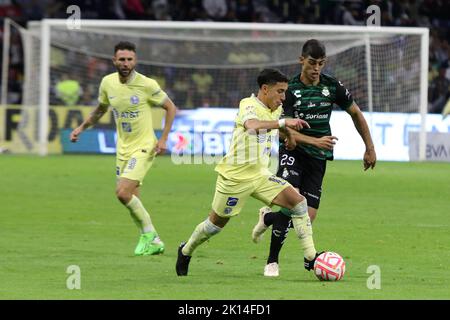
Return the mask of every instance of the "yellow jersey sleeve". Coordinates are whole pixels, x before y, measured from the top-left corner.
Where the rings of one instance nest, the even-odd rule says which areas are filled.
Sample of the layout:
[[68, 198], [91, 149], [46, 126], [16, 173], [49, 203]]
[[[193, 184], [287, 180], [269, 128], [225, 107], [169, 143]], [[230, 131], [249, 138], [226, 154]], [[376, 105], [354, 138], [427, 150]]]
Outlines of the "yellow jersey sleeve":
[[253, 103], [252, 99], [243, 99], [240, 104], [239, 111], [239, 115], [237, 118], [237, 124], [244, 126], [245, 122], [248, 120], [254, 119], [258, 119], [258, 116], [255, 104]]
[[155, 80], [148, 78], [148, 100], [151, 106], [152, 105], [157, 106], [161, 106], [167, 98], [167, 94], [163, 91], [159, 85]]

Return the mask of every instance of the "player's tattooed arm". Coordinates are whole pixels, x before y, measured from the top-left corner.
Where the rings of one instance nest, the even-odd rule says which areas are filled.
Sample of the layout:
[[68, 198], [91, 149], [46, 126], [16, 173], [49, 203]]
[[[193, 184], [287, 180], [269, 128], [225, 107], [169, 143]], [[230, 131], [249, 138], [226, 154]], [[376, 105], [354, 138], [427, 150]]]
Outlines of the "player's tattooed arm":
[[72, 131], [70, 135], [70, 138], [71, 142], [77, 142], [79, 138], [79, 136], [83, 131], [97, 123], [100, 118], [106, 113], [108, 109], [108, 105], [99, 104], [90, 114], [88, 118], [79, 126]]
[[88, 118], [83, 122], [83, 129], [87, 129], [87, 128], [96, 124], [102, 116], [106, 113], [108, 109], [108, 105], [99, 104], [90, 114]]

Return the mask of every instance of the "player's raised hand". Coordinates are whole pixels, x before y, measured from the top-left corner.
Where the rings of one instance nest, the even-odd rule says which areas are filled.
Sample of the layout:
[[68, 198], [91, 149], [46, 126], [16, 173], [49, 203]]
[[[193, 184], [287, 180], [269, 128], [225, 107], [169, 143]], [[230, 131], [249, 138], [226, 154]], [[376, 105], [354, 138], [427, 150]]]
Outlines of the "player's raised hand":
[[376, 155], [375, 150], [372, 146], [372, 148], [366, 149], [363, 159], [364, 165], [364, 171], [365, 171], [370, 168], [374, 169], [374, 168], [376, 164]]
[[76, 128], [71, 132], [70, 137], [71, 142], [75, 143], [76, 142], [77, 142], [82, 131], [81, 127], [78, 127]]
[[338, 138], [334, 136], [322, 136], [324, 137], [317, 138], [316, 141], [315, 146], [321, 149], [332, 150], [333, 150], [335, 143], [336, 145], [336, 140], [338, 140]]
[[304, 128], [310, 128], [310, 126], [305, 120], [299, 119], [286, 119], [285, 122], [286, 127], [288, 127], [294, 129], [298, 131]]

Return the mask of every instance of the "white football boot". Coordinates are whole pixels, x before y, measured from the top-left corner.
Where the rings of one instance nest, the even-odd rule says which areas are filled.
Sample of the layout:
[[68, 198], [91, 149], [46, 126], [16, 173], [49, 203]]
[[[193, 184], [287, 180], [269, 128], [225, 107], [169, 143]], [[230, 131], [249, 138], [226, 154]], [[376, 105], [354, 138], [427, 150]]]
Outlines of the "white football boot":
[[274, 262], [273, 263], [267, 264], [264, 269], [264, 276], [269, 277], [278, 277], [279, 275], [279, 267], [278, 263]]
[[272, 212], [271, 208], [266, 206], [267, 207], [262, 207], [259, 211], [259, 218], [258, 222], [253, 229], [252, 234], [252, 239], [254, 243], [256, 243], [260, 242], [264, 233], [268, 228], [269, 227], [264, 224], [264, 217], [267, 213]]

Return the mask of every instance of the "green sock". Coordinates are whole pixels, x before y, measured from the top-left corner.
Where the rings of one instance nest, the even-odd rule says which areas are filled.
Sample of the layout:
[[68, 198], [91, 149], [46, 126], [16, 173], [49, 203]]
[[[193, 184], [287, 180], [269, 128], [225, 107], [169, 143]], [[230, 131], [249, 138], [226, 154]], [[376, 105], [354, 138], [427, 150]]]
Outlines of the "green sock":
[[291, 210], [287, 209], [282, 207], [280, 210], [281, 213], [289, 217], [293, 216], [292, 215], [292, 214]]

